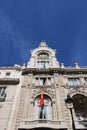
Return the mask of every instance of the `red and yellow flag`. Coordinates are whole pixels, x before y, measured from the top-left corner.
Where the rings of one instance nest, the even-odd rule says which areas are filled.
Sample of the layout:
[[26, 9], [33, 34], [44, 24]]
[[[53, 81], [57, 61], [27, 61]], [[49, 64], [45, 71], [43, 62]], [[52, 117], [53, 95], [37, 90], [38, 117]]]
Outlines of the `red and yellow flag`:
[[40, 107], [43, 107], [44, 105], [44, 90], [41, 91], [40, 103]]

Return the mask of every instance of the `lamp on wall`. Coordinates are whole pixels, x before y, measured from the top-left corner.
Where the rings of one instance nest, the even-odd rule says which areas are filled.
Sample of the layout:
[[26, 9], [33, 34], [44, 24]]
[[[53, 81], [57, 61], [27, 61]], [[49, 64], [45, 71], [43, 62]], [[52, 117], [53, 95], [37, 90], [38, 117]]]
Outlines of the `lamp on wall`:
[[72, 110], [74, 108], [73, 105], [73, 100], [70, 95], [69, 93], [67, 96], [67, 99], [65, 99], [65, 103], [67, 107], [70, 111], [72, 122], [72, 126], [73, 130], [75, 130], [75, 126], [74, 121]]

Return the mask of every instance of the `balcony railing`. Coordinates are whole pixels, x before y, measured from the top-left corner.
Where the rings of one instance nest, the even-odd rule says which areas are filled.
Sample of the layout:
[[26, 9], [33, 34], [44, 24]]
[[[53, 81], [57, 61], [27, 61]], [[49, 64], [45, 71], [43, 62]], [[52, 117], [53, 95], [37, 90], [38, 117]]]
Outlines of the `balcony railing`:
[[76, 120], [74, 121], [75, 125], [75, 129], [78, 130], [87, 130], [87, 120]]
[[45, 120], [42, 119], [38, 119], [40, 120], [35, 120], [31, 121], [27, 120], [21, 120], [19, 130], [22, 129], [28, 129], [41, 128], [45, 128], [58, 129], [67, 130], [67, 128], [64, 121], [58, 121], [60, 120], [55, 121], [53, 120], [49, 120], [43, 119]]

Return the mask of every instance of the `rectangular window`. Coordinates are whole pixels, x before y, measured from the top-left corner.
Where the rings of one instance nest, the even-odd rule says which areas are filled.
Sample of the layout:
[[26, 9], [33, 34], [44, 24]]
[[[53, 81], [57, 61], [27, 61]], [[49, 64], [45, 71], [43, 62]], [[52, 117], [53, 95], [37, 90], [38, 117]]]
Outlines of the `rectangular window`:
[[38, 68], [42, 69], [46, 68], [46, 62], [44, 61], [39, 61], [41, 62], [37, 62], [37, 64]]
[[10, 72], [6, 72], [5, 78], [8, 78], [10, 76]]
[[35, 84], [38, 85], [42, 85], [44, 88], [44, 84], [46, 86], [47, 85], [51, 85], [52, 84], [50, 76], [49, 78], [36, 78], [35, 80]]
[[5, 97], [6, 97], [5, 91], [6, 87], [0, 87], [0, 99], [1, 103], [3, 101], [5, 101]]
[[80, 85], [80, 81], [79, 78], [70, 78], [68, 79], [69, 81], [69, 85], [75, 85], [73, 86]]
[[48, 80], [47, 84], [50, 85], [51, 85], [51, 78], [48, 78]]
[[41, 67], [42, 69], [46, 68], [46, 62], [41, 62]]
[[10, 72], [6, 72], [7, 77], [9, 74], [10, 76]]
[[46, 78], [40, 78], [40, 85], [45, 85], [46, 83]]
[[36, 80], [36, 85], [39, 85], [39, 81], [37, 77]]
[[2, 96], [6, 93], [5, 92], [6, 87], [0, 87], [0, 96]]
[[37, 67], [40, 69], [44, 69], [49, 68], [49, 61], [37, 61]]
[[46, 68], [49, 68], [49, 61], [47, 61], [46, 64]]
[[87, 78], [85, 78], [85, 85], [87, 85]]

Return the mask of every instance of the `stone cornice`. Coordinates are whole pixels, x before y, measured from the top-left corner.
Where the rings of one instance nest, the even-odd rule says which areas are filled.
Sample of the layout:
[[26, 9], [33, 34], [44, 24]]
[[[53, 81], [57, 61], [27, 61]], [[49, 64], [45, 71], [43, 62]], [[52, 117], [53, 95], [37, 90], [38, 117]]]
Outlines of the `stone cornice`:
[[82, 68], [78, 69], [74, 68], [51, 68], [45, 69], [31, 68], [24, 68], [26, 69], [22, 69], [22, 75], [25, 75], [30, 73], [35, 74], [51, 74], [56, 73], [66, 75], [64, 74], [69, 74], [67, 75], [72, 74], [87, 74], [87, 68]]
[[17, 70], [21, 71], [21, 67], [15, 66], [0, 66], [0, 70]]
[[0, 84], [19, 84], [20, 80], [19, 78], [0, 78]]
[[65, 71], [66, 74], [87, 74], [87, 68], [78, 68], [80, 69], [72, 68], [66, 68]]

